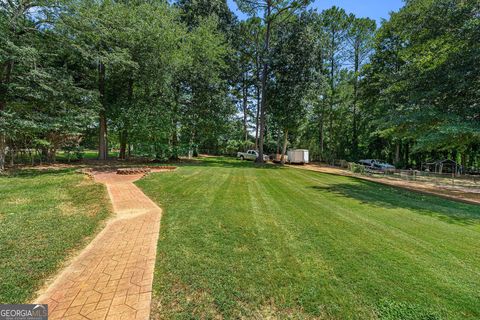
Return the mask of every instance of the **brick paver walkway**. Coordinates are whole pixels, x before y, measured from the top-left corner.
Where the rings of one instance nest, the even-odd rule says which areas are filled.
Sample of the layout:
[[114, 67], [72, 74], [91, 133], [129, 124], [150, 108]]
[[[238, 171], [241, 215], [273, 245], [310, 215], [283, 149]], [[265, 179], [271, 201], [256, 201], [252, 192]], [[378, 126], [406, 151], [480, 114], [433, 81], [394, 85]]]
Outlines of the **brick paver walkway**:
[[36, 303], [49, 303], [49, 319], [149, 319], [153, 275], [161, 213], [161, 209], [132, 183], [143, 175], [120, 176], [113, 173], [95, 173], [95, 180], [106, 184], [116, 215], [87, 247], [58, 277], [45, 293], [38, 298]]

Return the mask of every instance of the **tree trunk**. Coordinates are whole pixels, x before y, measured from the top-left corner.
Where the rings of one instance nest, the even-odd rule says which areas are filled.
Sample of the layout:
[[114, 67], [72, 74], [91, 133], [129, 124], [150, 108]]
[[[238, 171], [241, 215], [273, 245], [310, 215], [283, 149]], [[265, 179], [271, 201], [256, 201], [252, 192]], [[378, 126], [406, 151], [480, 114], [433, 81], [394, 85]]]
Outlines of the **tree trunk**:
[[106, 113], [105, 90], [105, 67], [102, 62], [99, 62], [98, 69], [98, 86], [100, 97], [101, 106], [102, 110], [100, 111], [99, 118], [99, 149], [98, 160], [107, 160], [108, 156], [108, 151], [107, 128]]
[[398, 141], [396, 144], [395, 160], [394, 163], [396, 167], [400, 162], [400, 144]]
[[256, 89], [256, 98], [257, 102], [256, 107], [257, 105], [256, 112], [256, 123], [255, 142], [255, 150], [258, 150], [259, 138], [259, 118], [261, 99], [260, 90], [260, 86], [257, 82]]
[[[7, 89], [6, 87], [10, 81], [10, 78], [13, 67], [13, 61], [6, 61], [2, 66], [0, 72], [0, 118], [3, 117], [3, 111], [5, 111], [7, 106], [6, 93], [7, 95]], [[0, 173], [4, 171], [5, 169], [6, 147], [7, 149], [6, 138], [6, 134], [3, 128], [0, 128]]]
[[[41, 147], [41, 155], [40, 153], [39, 160], [41, 166], [43, 163], [44, 162], [48, 162], [48, 157], [49, 159], [48, 152], [48, 148], [46, 147]], [[30, 148], [29, 151], [30, 153]], [[26, 146], [26, 143], [25, 144]]]
[[123, 129], [120, 134], [120, 146], [119, 159], [124, 160], [126, 159], [127, 149], [128, 133], [126, 129]]
[[466, 151], [463, 151], [461, 154], [461, 165], [462, 169], [461, 167], [462, 174], [465, 174], [465, 170], [467, 169], [467, 155]]
[[107, 126], [105, 113], [103, 110], [100, 114], [99, 125], [100, 129], [99, 134], [99, 152], [98, 159], [101, 160], [107, 160], [108, 156], [107, 134]]
[[189, 159], [191, 159], [192, 157], [196, 157], [199, 155], [197, 154], [196, 153], [196, 146], [194, 145], [195, 141], [195, 135], [196, 137], [195, 131], [192, 131], [191, 134], [189, 146]]
[[[119, 157], [121, 160], [125, 160], [126, 158], [128, 139], [128, 134], [129, 120], [127, 117], [124, 122], [124, 125], [121, 131], [120, 136], [120, 148]], [[130, 78], [128, 82], [128, 91], [127, 98], [129, 106], [130, 107], [132, 106], [133, 102], [133, 79]]]
[[15, 156], [16, 150], [12, 147], [10, 150], [10, 166], [13, 167], [15, 162]]
[[277, 139], [276, 143], [277, 141], [276, 145], [277, 147], [276, 151], [276, 155], [280, 154], [280, 144], [281, 132], [279, 129], [277, 132]]
[[171, 142], [172, 146], [172, 153], [170, 156], [170, 160], [177, 160], [179, 159], [178, 154], [178, 140], [177, 129], [177, 125], [178, 124], [174, 123], [174, 128], [172, 132]]
[[281, 158], [280, 160], [283, 165], [285, 162], [285, 157], [286, 151], [288, 140], [288, 130], [287, 128], [284, 132], [284, 139], [282, 151]]
[[261, 65], [261, 58], [259, 44], [259, 40], [260, 32], [256, 33], [255, 50], [255, 63], [256, 71], [255, 69], [256, 77], [256, 81], [255, 85], [256, 91], [256, 119], [255, 146], [255, 150], [258, 150], [259, 138], [259, 119], [260, 115], [261, 95], [261, 71], [260, 73]]
[[358, 89], [359, 76], [360, 60], [360, 45], [357, 39], [355, 43], [354, 62], [354, 81], [353, 106], [352, 115], [353, 119], [352, 128], [352, 154], [355, 159], [358, 157], [357, 152], [358, 148], [357, 125], [357, 111]]
[[262, 85], [261, 103], [260, 118], [260, 130], [259, 137], [260, 135], [259, 148], [259, 155], [255, 162], [263, 163], [264, 150], [265, 130], [265, 121], [266, 103], [267, 80], [269, 64], [269, 51], [270, 43], [271, 21], [271, 5], [270, 1], [267, 1], [266, 23], [265, 46], [265, 55], [263, 60]]
[[330, 105], [329, 128], [329, 136], [330, 148], [332, 148], [331, 144], [334, 142], [333, 124], [334, 116], [335, 93], [335, 53], [333, 49], [335, 46], [336, 32], [334, 29], [332, 32], [332, 40], [331, 44], [332, 48], [332, 52], [330, 52], [330, 90], [331, 90], [329, 99]]
[[178, 133], [177, 129], [178, 125], [178, 117], [177, 119], [178, 111], [178, 106], [180, 103], [180, 96], [181, 92], [180, 84], [176, 86], [175, 96], [175, 100], [173, 113], [172, 124], [173, 129], [172, 132], [171, 141], [172, 149], [172, 153], [170, 157], [170, 160], [178, 160]]
[[320, 161], [323, 161], [324, 159], [324, 115], [325, 113], [324, 102], [322, 101], [321, 113], [320, 118], [320, 129], [319, 127], [320, 135]]
[[408, 141], [405, 145], [405, 152], [404, 156], [405, 166], [403, 167], [407, 168], [409, 164], [409, 144]]
[[242, 107], [243, 111], [243, 124], [244, 134], [245, 148], [247, 147], [248, 137], [248, 129], [247, 125], [248, 115], [248, 93], [247, 80], [246, 78], [247, 76], [244, 72], [243, 79], [242, 89], [243, 99]]
[[0, 173], [4, 171], [5, 169], [6, 148], [6, 135], [2, 132], [0, 132]]

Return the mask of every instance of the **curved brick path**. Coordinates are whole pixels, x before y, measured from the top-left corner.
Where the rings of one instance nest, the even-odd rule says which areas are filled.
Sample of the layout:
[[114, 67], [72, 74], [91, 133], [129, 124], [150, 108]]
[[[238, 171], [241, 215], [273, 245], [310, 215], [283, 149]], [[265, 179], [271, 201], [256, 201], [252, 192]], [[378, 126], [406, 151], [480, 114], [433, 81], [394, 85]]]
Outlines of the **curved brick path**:
[[149, 319], [153, 275], [161, 213], [161, 209], [133, 184], [133, 181], [140, 179], [143, 175], [132, 175], [124, 176], [113, 173], [94, 173], [95, 180], [106, 184], [116, 215], [78, 257], [67, 267], [41, 296], [37, 299], [35, 303], [49, 303], [49, 319]]

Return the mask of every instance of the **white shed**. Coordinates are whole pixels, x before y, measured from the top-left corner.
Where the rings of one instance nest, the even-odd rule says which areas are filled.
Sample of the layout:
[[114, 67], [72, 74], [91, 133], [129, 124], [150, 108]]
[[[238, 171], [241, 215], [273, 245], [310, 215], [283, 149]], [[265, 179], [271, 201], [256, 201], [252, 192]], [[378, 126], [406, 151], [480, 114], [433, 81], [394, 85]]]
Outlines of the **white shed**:
[[305, 149], [294, 149], [292, 150], [288, 150], [287, 154], [289, 163], [298, 164], [308, 164], [309, 162], [309, 151]]

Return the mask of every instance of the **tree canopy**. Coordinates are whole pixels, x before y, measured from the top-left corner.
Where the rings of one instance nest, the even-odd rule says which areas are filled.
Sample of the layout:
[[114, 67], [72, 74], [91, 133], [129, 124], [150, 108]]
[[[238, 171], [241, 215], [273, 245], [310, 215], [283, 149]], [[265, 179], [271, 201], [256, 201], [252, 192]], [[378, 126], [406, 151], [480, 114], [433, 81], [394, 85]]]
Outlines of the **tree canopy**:
[[121, 160], [135, 155], [162, 161], [200, 152], [227, 154], [250, 148], [258, 149], [260, 154], [284, 153], [288, 147], [308, 148], [313, 159], [331, 162], [340, 159], [381, 158], [402, 167], [414, 167], [432, 159], [449, 158], [461, 161], [464, 166], [478, 167], [480, 138], [480, 41], [479, 5], [474, 1], [448, 0], [409, 0], [378, 27], [373, 19], [355, 17], [337, 6], [320, 12], [306, 8], [310, 1], [236, 1], [240, 9], [250, 16], [242, 22], [231, 11], [225, 0], [205, 1], [192, 0], [164, 1], [117, 1], [113, 0], [49, 1], [1, 1], [0, 9], [0, 171], [8, 161], [55, 161], [57, 150], [76, 151], [80, 156], [82, 148], [97, 148], [101, 159], [108, 159], [108, 150], [116, 149]]

